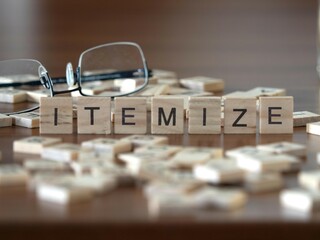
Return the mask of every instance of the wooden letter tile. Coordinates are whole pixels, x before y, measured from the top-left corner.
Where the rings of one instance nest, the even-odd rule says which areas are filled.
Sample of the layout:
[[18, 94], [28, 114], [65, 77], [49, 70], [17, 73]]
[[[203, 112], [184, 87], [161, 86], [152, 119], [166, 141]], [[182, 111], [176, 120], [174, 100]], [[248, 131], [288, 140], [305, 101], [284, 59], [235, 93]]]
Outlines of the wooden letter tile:
[[147, 105], [146, 98], [138, 97], [119, 97], [115, 99], [115, 111], [114, 134], [145, 134], [147, 131]]
[[40, 98], [40, 134], [71, 134], [73, 131], [73, 118], [72, 101], [72, 97], [52, 97], [48, 98]]
[[188, 132], [191, 134], [221, 134], [221, 97], [189, 97], [189, 113]]
[[151, 132], [154, 134], [184, 134], [184, 98], [167, 97], [169, 98], [155, 97], [152, 100], [151, 124]]
[[260, 134], [293, 134], [293, 97], [260, 97]]
[[251, 134], [256, 133], [256, 115], [257, 117], [256, 108], [256, 98], [226, 98], [224, 102], [224, 133], [231, 134]]
[[110, 121], [111, 115], [110, 105], [111, 101], [109, 97], [78, 97], [77, 102], [77, 123], [78, 133], [83, 134], [111, 134], [111, 125]]

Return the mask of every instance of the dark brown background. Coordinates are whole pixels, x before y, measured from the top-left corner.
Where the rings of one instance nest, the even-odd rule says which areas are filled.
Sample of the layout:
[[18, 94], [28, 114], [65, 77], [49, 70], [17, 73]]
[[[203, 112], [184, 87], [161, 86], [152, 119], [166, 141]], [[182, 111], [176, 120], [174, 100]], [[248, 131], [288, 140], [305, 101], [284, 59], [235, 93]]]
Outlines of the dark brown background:
[[[34, 58], [40, 60], [46, 67], [52, 76], [64, 75], [66, 63], [70, 61], [76, 65], [80, 53], [84, 50], [99, 44], [117, 41], [135, 41], [141, 45], [151, 67], [176, 71], [181, 77], [199, 75], [203, 75], [223, 78], [226, 82], [226, 93], [235, 90], [245, 90], [258, 86], [283, 87], [287, 89], [289, 95], [295, 96], [295, 110], [307, 110], [319, 112], [319, 81], [315, 70], [316, 62], [316, 43], [317, 1], [280, 0], [262, 1], [249, 0], [237, 1], [228, 0], [196, 1], [149, 1], [145, 0], [131, 1], [74, 1], [1, 0], [0, 5], [0, 59], [23, 58]], [[0, 231], [2, 238], [15, 237], [19, 239], [27, 237], [53, 239], [69, 238], [86, 239], [174, 239], [203, 239], [207, 238], [228, 239], [268, 239], [288, 238], [319, 239], [320, 233], [319, 214], [308, 216], [285, 212], [279, 205], [278, 193], [251, 196], [247, 207], [239, 212], [223, 213], [211, 211], [198, 213], [195, 218], [178, 218], [152, 219], [148, 216], [145, 199], [138, 188], [122, 188], [106, 196], [96, 199], [90, 203], [65, 209], [53, 205], [40, 203], [36, 200], [34, 194], [21, 189], [0, 191]], [[296, 128], [294, 135], [263, 135], [252, 136], [230, 135], [213, 136], [189, 135], [170, 135], [170, 144], [209, 146], [221, 146], [227, 149], [239, 146], [287, 140], [306, 144], [308, 148], [308, 157], [303, 169], [317, 168], [315, 159], [320, 145], [320, 137], [304, 133], [306, 128]], [[0, 149], [3, 153], [5, 161], [11, 161], [17, 158], [12, 153], [12, 143], [15, 139], [38, 134], [38, 130], [32, 130], [18, 127], [0, 129]], [[74, 135], [61, 135], [65, 141], [79, 143], [94, 136]], [[296, 174], [286, 175], [286, 186], [296, 186]], [[118, 138], [123, 136], [112, 136]]]

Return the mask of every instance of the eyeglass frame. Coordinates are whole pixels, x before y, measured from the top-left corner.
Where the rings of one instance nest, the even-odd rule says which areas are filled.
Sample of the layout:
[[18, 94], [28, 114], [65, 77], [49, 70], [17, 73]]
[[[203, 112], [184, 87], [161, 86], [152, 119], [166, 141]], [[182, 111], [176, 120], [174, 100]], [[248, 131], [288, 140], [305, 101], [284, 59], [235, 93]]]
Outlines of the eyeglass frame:
[[[148, 69], [146, 60], [143, 52], [141, 47], [137, 43], [131, 42], [113, 42], [99, 45], [88, 49], [82, 52], [80, 55], [77, 68], [75, 74], [73, 71], [72, 64], [69, 62], [66, 67], [66, 77], [51, 78], [48, 72], [41, 62], [37, 60], [33, 59], [13, 59], [12, 61], [16, 60], [27, 61], [33, 61], [39, 64], [38, 71], [39, 80], [37, 80], [19, 83], [0, 83], [0, 88], [7, 87], [30, 86], [38, 86], [42, 85], [46, 89], [50, 90], [50, 97], [53, 97], [59, 94], [71, 93], [77, 91], [83, 96], [88, 97], [98, 97], [100, 96], [89, 95], [82, 92], [82, 88], [80, 83], [83, 81], [81, 74], [81, 66], [82, 60], [84, 55], [90, 51], [104, 47], [119, 45], [123, 45], [132, 46], [136, 47], [139, 51], [143, 65], [143, 69], [144, 75], [145, 80], [143, 84], [133, 91], [127, 93], [123, 93], [117, 94], [110, 96], [106, 96], [112, 98], [126, 96], [136, 93], [140, 91], [148, 85], [149, 81], [149, 77], [152, 76], [152, 71]], [[136, 70], [126, 71], [122, 71], [111, 73], [93, 75], [95, 77], [100, 76], [105, 78], [101, 79], [91, 79], [86, 81], [105, 81], [117, 79], [121, 78], [125, 78], [134, 77], [134, 73], [138, 70], [142, 69], [138, 69]], [[66, 90], [59, 91], [55, 91], [53, 86], [60, 83], [66, 83], [70, 87], [77, 85], [75, 88]], [[31, 112], [39, 109], [41, 107], [39, 105], [25, 110], [9, 113], [1, 113], [7, 115], [11, 115]], [[92, 75], [88, 76], [90, 77], [86, 76], [87, 78], [92, 77]], [[105, 79], [106, 75], [110, 78]]]

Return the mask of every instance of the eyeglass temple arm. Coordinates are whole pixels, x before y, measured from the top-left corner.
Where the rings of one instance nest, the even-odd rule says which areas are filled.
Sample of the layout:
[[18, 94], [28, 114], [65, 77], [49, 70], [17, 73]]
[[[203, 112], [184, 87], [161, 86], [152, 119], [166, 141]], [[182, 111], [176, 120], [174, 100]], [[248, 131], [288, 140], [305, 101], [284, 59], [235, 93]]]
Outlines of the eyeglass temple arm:
[[102, 74], [87, 75], [81, 76], [81, 80], [82, 82], [99, 81], [111, 80], [118, 79], [126, 78], [141, 77], [145, 77], [146, 74], [149, 77], [152, 76], [152, 70], [149, 70], [148, 68], [148, 72], [147, 74], [144, 73], [144, 69], [134, 69], [136, 70], [122, 71], [115, 72]]
[[[141, 70], [143, 74], [143, 69], [138, 69], [136, 70], [122, 71], [110, 73], [102, 74], [98, 74], [86, 76], [82, 76], [81, 82], [85, 82], [96, 81], [101, 80], [99, 81], [108, 80], [112, 80], [120, 78], [126, 78], [137, 77], [137, 70]], [[42, 83], [38, 80], [32, 80], [34, 81], [22, 82], [2, 83], [0, 83], [0, 88], [10, 87], [31, 86], [38, 86]], [[59, 77], [55, 78], [52, 78], [52, 82], [53, 84], [66, 83], [66, 77]], [[148, 69], [148, 77], [152, 76], [152, 70]]]

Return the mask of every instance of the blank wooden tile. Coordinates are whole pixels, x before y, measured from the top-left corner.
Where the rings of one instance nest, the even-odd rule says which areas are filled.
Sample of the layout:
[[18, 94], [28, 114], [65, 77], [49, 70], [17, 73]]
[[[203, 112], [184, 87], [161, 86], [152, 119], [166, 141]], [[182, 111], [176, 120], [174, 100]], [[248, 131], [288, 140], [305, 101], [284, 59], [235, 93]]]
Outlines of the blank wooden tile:
[[307, 133], [316, 135], [320, 135], [320, 120], [319, 122], [307, 123], [306, 127], [306, 131]]
[[13, 164], [1, 164], [0, 167], [0, 186], [18, 186], [25, 185], [29, 177], [27, 171], [20, 166], [21, 165]]
[[293, 134], [293, 97], [287, 96], [289, 97], [260, 97], [260, 134]]
[[177, 77], [177, 73], [172, 71], [160, 69], [154, 69], [152, 70], [153, 76], [154, 76], [158, 78], [175, 78]]
[[81, 175], [83, 176], [78, 176], [74, 178], [73, 184], [74, 186], [83, 187], [90, 189], [95, 195], [98, 195], [106, 193], [114, 189], [117, 185], [117, 179], [113, 176], [99, 176], [85, 175]]
[[317, 122], [320, 121], [320, 115], [318, 114], [307, 111], [300, 111], [298, 112], [293, 112], [293, 115], [294, 127], [306, 126], [307, 123]]
[[276, 142], [274, 143], [259, 145], [256, 147], [261, 150], [266, 151], [273, 153], [282, 154], [288, 154], [300, 157], [305, 157], [306, 155], [306, 146], [301, 144], [290, 142]]
[[214, 78], [202, 76], [197, 76], [193, 77], [180, 79], [180, 84], [185, 87], [188, 88], [195, 90], [204, 91], [216, 92], [223, 91], [224, 87], [224, 81], [221, 79]]
[[190, 97], [189, 100], [188, 132], [191, 134], [221, 134], [221, 97]]
[[185, 216], [193, 216], [195, 210], [195, 206], [193, 197], [186, 194], [161, 194], [163, 195], [150, 196], [148, 200], [148, 212], [150, 216], [151, 217], [155, 217], [157, 218], [161, 216], [180, 216], [178, 217]]
[[245, 177], [244, 186], [244, 187], [248, 192], [257, 193], [261, 193], [273, 191], [278, 190], [282, 188], [284, 184], [283, 178], [280, 173], [274, 172], [267, 172], [265, 173], [247, 173]]
[[10, 115], [13, 119], [13, 123], [14, 125], [29, 128], [39, 128], [39, 126], [40, 118], [39, 113], [35, 112], [27, 112], [29, 113], [25, 113]]
[[43, 97], [50, 97], [50, 91], [47, 89], [38, 89], [40, 90], [27, 91], [27, 100], [30, 102], [34, 102], [38, 103], [40, 102], [40, 98]]
[[318, 170], [315, 170], [303, 171], [298, 174], [298, 181], [300, 185], [311, 190], [318, 191], [320, 190], [320, 170], [316, 169]]
[[62, 205], [69, 204], [79, 202], [87, 201], [91, 199], [93, 195], [93, 191], [86, 187], [80, 187], [72, 183], [75, 181], [71, 178], [63, 181], [58, 179], [49, 183], [45, 183], [39, 184], [36, 189], [36, 194], [38, 199], [42, 201], [46, 201], [59, 204], [64, 204]]
[[147, 131], [147, 102], [146, 98], [140, 97], [119, 97], [115, 99], [115, 111], [114, 134], [145, 134]]
[[108, 152], [114, 156], [115, 155], [120, 153], [127, 152], [131, 151], [132, 147], [132, 143], [130, 141], [126, 140], [121, 140], [109, 138], [98, 138], [82, 142], [81, 146], [85, 148], [89, 148], [102, 152]]
[[241, 168], [247, 171], [252, 172], [261, 172], [274, 171], [279, 172], [286, 171], [290, 170], [293, 161], [298, 161], [296, 157], [294, 156], [283, 154], [273, 154], [266, 152], [261, 151], [261, 152], [246, 154], [238, 154], [236, 158], [237, 165]]
[[161, 156], [166, 158], [173, 155], [178, 152], [182, 150], [184, 148], [181, 146], [163, 145], [149, 145], [140, 147], [134, 149], [135, 154], [136, 153], [152, 153], [156, 155]]
[[53, 138], [37, 136], [30, 136], [32, 137], [22, 138], [24, 139], [15, 140], [13, 143], [13, 150], [16, 152], [26, 153], [35, 154], [40, 154], [43, 150], [44, 147], [59, 143], [63, 140], [59, 138]]
[[15, 89], [6, 88], [2, 88], [1, 90], [0, 88], [0, 102], [11, 103], [15, 103], [26, 102], [27, 100], [27, 95], [26, 91]]
[[0, 114], [0, 127], [5, 127], [12, 126], [13, 119], [12, 118], [12, 117], [2, 114]]
[[318, 191], [311, 191], [307, 189], [297, 188], [293, 188], [295, 189], [287, 189], [283, 190], [280, 194], [280, 200], [281, 204], [283, 207], [303, 212], [307, 212], [318, 211], [320, 208], [320, 192]]
[[235, 161], [228, 159], [222, 158], [220, 159], [215, 159], [208, 162], [202, 165], [196, 165], [193, 169], [194, 174], [197, 179], [207, 182], [216, 184], [231, 183], [241, 183], [244, 178], [244, 171], [238, 167]]
[[51, 160], [63, 162], [70, 162], [78, 159], [79, 153], [81, 151], [81, 147], [79, 145], [70, 143], [60, 143], [62, 144], [57, 144], [52, 146], [44, 147], [41, 156], [46, 159]]
[[62, 171], [66, 171], [66, 172], [71, 169], [70, 168], [66, 163], [54, 161], [43, 159], [25, 159], [23, 163], [24, 168], [29, 171], [33, 173], [38, 172], [52, 171], [53, 172]]
[[257, 116], [256, 107], [256, 98], [226, 98], [224, 102], [224, 133], [229, 134], [252, 134], [256, 133], [256, 120]]
[[169, 98], [154, 97], [152, 100], [151, 124], [151, 130], [152, 134], [184, 134], [184, 100], [181, 98], [177, 98], [173, 97]]
[[169, 142], [168, 137], [166, 136], [147, 135], [146, 135], [130, 135], [130, 136], [122, 138], [120, 139], [130, 141], [133, 145], [135, 147], [147, 146], [158, 145], [168, 144]]
[[210, 160], [210, 159], [221, 158], [223, 157], [223, 152], [222, 148], [200, 147], [186, 147], [180, 151], [175, 154], [171, 159], [170, 157], [170, 166], [174, 167], [183, 168], [191, 168], [199, 164], [204, 164]]
[[73, 124], [72, 97], [51, 97], [49, 98], [40, 98], [40, 134], [71, 134], [73, 131]]
[[265, 96], [267, 97], [276, 96], [286, 96], [286, 90], [284, 89], [279, 88], [261, 87], [258, 87], [254, 88], [245, 92], [247, 97], [255, 97], [257, 98]]
[[195, 204], [197, 208], [203, 209], [205, 208], [223, 210], [229, 211], [239, 209], [244, 207], [248, 200], [247, 194], [243, 190], [235, 188], [231, 188], [215, 187], [209, 186], [211, 187], [207, 187], [201, 188], [193, 193], [194, 204]]
[[77, 130], [79, 134], [111, 134], [111, 114], [110, 105], [111, 99], [107, 97], [77, 97]]
[[155, 85], [148, 84], [148, 86], [140, 92], [137, 93], [136, 96], [146, 96], [144, 97], [150, 96], [154, 96], [163, 95], [167, 94], [170, 88], [170, 86], [166, 84], [153, 84]]

